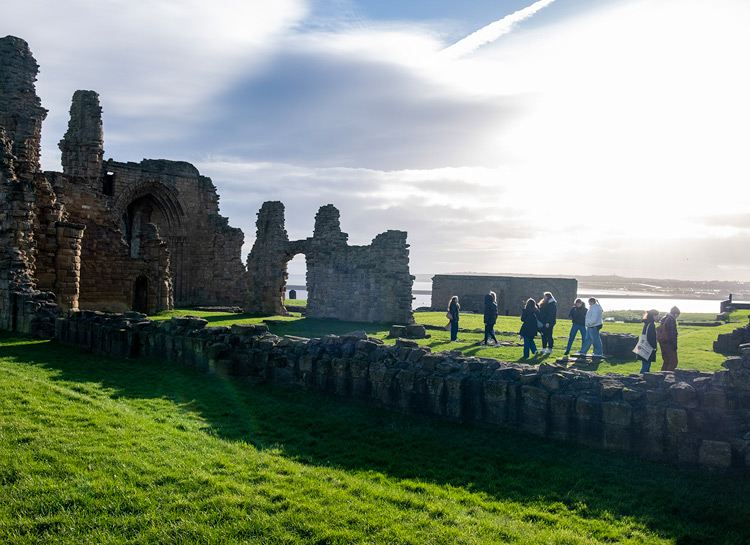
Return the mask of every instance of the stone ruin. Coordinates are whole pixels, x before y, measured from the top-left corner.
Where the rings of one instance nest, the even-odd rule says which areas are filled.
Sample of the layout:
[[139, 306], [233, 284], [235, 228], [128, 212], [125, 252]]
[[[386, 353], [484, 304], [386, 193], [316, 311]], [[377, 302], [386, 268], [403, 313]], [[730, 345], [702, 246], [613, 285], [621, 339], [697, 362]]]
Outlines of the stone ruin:
[[43, 172], [40, 166], [41, 126], [46, 114], [34, 86], [39, 68], [24, 40], [10, 36], [0, 39], [0, 328], [50, 336], [56, 316], [80, 309], [119, 312], [133, 310], [150, 314], [178, 307], [245, 305], [245, 312], [264, 314], [284, 313], [283, 301], [287, 262], [298, 253], [305, 253], [308, 263], [308, 316], [361, 321], [411, 322], [411, 287], [405, 231], [389, 231], [378, 236], [369, 247], [347, 246], [347, 235], [340, 230], [337, 211], [331, 204], [320, 209], [313, 237], [302, 241], [288, 242], [281, 203], [266, 203], [259, 214], [258, 235], [246, 269], [240, 258], [244, 235], [219, 214], [219, 197], [212, 181], [187, 162], [145, 159], [138, 163], [104, 160], [102, 114], [98, 96], [94, 91], [76, 91], [71, 102], [69, 128], [60, 143], [63, 172]]
[[412, 304], [412, 288], [414, 277], [409, 274], [409, 258], [406, 232], [390, 230], [376, 236], [370, 246], [348, 246], [348, 234], [341, 231], [338, 210], [330, 204], [320, 208], [316, 216], [313, 236], [303, 240], [289, 241], [284, 225], [284, 205], [280, 202], [265, 202], [258, 214], [256, 241], [247, 259], [247, 267], [250, 284], [245, 305], [246, 312], [265, 314], [285, 314], [284, 300], [287, 276], [287, 264], [296, 254], [304, 254], [306, 259], [308, 294], [306, 316], [313, 318], [334, 318], [352, 321], [408, 324], [413, 321]]
[[750, 344], [750, 323], [737, 328], [730, 333], [723, 334], [719, 334], [716, 341], [713, 344], [713, 351], [725, 355], [740, 355], [742, 345]]

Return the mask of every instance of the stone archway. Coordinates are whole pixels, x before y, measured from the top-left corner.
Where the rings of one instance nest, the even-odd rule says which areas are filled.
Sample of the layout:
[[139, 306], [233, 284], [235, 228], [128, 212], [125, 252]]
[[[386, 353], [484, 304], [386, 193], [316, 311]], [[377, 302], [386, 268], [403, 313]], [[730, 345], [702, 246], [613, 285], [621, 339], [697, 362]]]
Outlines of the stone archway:
[[150, 230], [152, 225], [156, 227], [159, 238], [166, 242], [169, 253], [169, 270], [163, 271], [170, 276], [170, 300], [181, 300], [191, 284], [191, 264], [187, 256], [185, 229], [185, 212], [175, 189], [159, 180], [146, 180], [128, 187], [117, 198], [112, 208], [113, 219], [118, 222], [123, 239], [127, 245], [129, 256], [134, 259], [144, 257], [141, 246], [142, 234]]
[[131, 258], [136, 256], [138, 251], [133, 249], [132, 245], [137, 238], [140, 228], [148, 223], [153, 223], [159, 231], [160, 235], [168, 241], [182, 237], [184, 212], [176, 193], [161, 181], [146, 181], [129, 188], [119, 195], [112, 209], [113, 219], [118, 221], [124, 238], [131, 248]]

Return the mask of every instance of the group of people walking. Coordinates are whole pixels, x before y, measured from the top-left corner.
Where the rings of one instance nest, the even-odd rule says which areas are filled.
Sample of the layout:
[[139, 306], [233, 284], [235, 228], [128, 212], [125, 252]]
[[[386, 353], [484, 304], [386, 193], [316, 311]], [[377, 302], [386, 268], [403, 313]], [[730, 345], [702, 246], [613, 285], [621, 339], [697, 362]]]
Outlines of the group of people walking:
[[[673, 371], [677, 366], [677, 318], [680, 314], [678, 307], [674, 307], [659, 320], [659, 311], [651, 309], [644, 314], [641, 340], [636, 348], [645, 347], [636, 352], [641, 363], [641, 373], [649, 372], [651, 364], [656, 360], [657, 344], [661, 349], [663, 360], [662, 371]], [[554, 344], [553, 334], [557, 319], [557, 302], [551, 292], [545, 292], [538, 303], [532, 298], [527, 299], [522, 311], [519, 336], [523, 341], [523, 359], [527, 359], [533, 353], [551, 354]], [[593, 357], [604, 358], [600, 331], [603, 325], [603, 310], [597, 299], [592, 297], [588, 299], [589, 307], [580, 298], [576, 299], [568, 315], [572, 323], [564, 355], [569, 355], [573, 344], [579, 333], [581, 337], [581, 349], [573, 355], [585, 355], [593, 346]], [[484, 338], [481, 344], [486, 347], [492, 342], [495, 346], [499, 346], [494, 330], [498, 315], [497, 296], [491, 291], [485, 296], [484, 307]], [[447, 315], [450, 322], [451, 342], [458, 342], [457, 338], [460, 308], [458, 296], [454, 296], [450, 299]], [[537, 333], [541, 336], [542, 348], [538, 351], [535, 341]], [[660, 325], [656, 326], [657, 319]]]

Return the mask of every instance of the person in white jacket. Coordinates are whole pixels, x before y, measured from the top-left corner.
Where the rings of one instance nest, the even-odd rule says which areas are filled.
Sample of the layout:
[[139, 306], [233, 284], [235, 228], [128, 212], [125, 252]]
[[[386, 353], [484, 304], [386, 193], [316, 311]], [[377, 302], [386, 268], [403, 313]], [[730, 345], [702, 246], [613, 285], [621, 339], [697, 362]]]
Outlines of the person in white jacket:
[[603, 323], [603, 309], [595, 298], [589, 298], [589, 309], [586, 315], [585, 321], [586, 331], [586, 338], [582, 345], [580, 352], [577, 354], [586, 354], [589, 348], [593, 345], [593, 357], [603, 357], [603, 352], [601, 340], [599, 333]]

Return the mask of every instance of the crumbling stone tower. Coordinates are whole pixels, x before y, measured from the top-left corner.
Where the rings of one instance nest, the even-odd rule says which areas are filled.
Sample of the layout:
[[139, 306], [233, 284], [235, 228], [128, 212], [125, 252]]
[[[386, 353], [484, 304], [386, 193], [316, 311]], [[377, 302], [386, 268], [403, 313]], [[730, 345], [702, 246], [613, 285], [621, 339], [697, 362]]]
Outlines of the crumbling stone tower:
[[413, 322], [411, 291], [414, 277], [409, 274], [408, 246], [405, 232], [390, 230], [377, 236], [369, 246], [348, 246], [348, 235], [340, 230], [340, 212], [331, 204], [320, 207], [316, 216], [313, 236], [303, 240], [289, 242], [284, 226], [284, 208], [281, 202], [266, 202], [258, 215], [256, 241], [248, 257], [249, 289], [245, 305], [245, 312], [264, 314], [284, 314], [286, 310], [283, 305], [287, 276], [287, 264], [297, 253], [305, 254], [307, 264], [307, 316], [317, 318], [333, 318], [350, 321], [408, 324]]
[[38, 67], [25, 41], [11, 36], [0, 39], [0, 327], [51, 336], [54, 319], [60, 311], [77, 309], [81, 240], [84, 226], [68, 222], [61, 202], [40, 167], [41, 124], [46, 115], [34, 88]]

